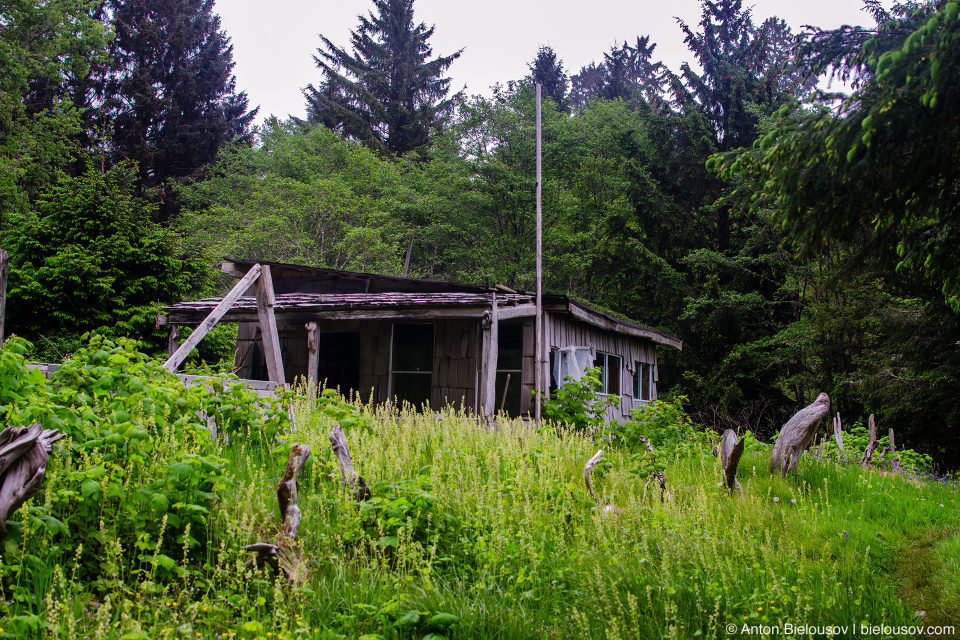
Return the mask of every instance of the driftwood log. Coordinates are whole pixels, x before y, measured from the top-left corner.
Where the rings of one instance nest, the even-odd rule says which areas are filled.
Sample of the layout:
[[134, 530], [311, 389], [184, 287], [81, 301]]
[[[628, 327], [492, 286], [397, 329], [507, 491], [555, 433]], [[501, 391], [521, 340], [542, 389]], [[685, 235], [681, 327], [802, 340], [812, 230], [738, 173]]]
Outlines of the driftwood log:
[[276, 544], [260, 542], [244, 546], [245, 550], [255, 553], [247, 562], [248, 567], [256, 566], [259, 570], [268, 565], [276, 574], [282, 570], [290, 582], [299, 582], [303, 579], [305, 563], [296, 552], [294, 544], [301, 519], [301, 512], [298, 505], [298, 477], [311, 452], [310, 447], [303, 444], [293, 443], [284, 473], [277, 487], [277, 496], [282, 522], [279, 538]]
[[737, 468], [745, 446], [745, 440], [738, 440], [736, 433], [731, 429], [727, 429], [722, 436], [719, 454], [722, 468], [724, 472], [725, 484], [729, 489], [741, 489], [740, 484], [737, 479]]
[[343, 483], [354, 491], [355, 500], [360, 501], [368, 499], [372, 495], [365, 480], [353, 470], [352, 460], [344, 431], [341, 425], [335, 424], [329, 436], [334, 453], [338, 459]]
[[600, 499], [592, 487], [591, 477], [591, 473], [593, 469], [599, 462], [604, 451], [600, 448], [594, 456], [589, 459], [584, 468], [584, 478], [587, 489], [599, 509], [601, 514], [605, 515], [609, 513], [616, 513], [620, 511], [618, 507], [614, 504], [603, 505]]
[[0, 533], [6, 533], [6, 522], [9, 516], [39, 491], [47, 466], [52, 444], [66, 436], [57, 430], [44, 430], [38, 422], [26, 427], [9, 427], [0, 432]]
[[774, 447], [771, 458], [771, 472], [787, 473], [794, 469], [803, 451], [807, 449], [813, 441], [814, 436], [821, 421], [828, 413], [830, 408], [830, 397], [825, 393], [820, 393], [817, 399], [811, 404], [795, 414], [784, 426], [780, 432]]

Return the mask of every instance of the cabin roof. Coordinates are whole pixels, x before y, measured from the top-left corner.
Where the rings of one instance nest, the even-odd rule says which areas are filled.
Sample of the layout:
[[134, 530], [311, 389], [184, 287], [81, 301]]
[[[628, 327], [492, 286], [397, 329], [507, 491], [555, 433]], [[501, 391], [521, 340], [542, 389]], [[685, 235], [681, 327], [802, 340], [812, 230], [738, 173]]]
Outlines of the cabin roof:
[[[259, 262], [270, 266], [276, 292], [275, 313], [278, 320], [310, 321], [324, 319], [414, 319], [482, 317], [489, 312], [495, 296], [500, 319], [533, 316], [535, 312], [535, 295], [528, 292], [517, 291], [501, 286], [489, 287], [343, 271], [273, 262]], [[682, 340], [631, 321], [618, 318], [562, 295], [546, 294], [543, 298], [544, 309], [550, 312], [568, 314], [581, 321], [613, 332], [650, 339], [656, 343], [682, 349]], [[157, 324], [199, 324], [223, 299], [212, 297], [163, 307]], [[251, 296], [242, 296], [221, 320], [237, 322], [258, 321], [256, 299]], [[226, 260], [221, 271], [241, 278], [257, 261]]]

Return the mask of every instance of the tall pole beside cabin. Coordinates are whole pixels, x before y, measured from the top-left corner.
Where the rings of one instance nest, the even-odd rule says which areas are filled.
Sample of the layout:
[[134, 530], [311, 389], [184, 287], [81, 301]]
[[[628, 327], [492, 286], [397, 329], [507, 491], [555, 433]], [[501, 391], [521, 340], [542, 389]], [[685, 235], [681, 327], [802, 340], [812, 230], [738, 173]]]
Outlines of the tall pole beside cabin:
[[543, 319], [542, 296], [542, 203], [541, 199], [542, 187], [542, 133], [541, 112], [542, 86], [538, 81], [536, 85], [536, 300], [535, 333], [535, 420], [538, 427], [541, 421], [541, 395], [543, 387]]

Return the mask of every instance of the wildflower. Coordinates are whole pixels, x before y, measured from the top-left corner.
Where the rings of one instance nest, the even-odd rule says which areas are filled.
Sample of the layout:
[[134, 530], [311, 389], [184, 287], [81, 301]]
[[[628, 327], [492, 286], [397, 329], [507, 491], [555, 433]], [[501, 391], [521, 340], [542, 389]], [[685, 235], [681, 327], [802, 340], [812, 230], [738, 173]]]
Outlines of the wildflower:
[[773, 500], [775, 503], [779, 502], [779, 497], [774, 497]]
[[797, 502], [797, 500], [795, 499], [791, 499], [791, 503], [796, 504]]

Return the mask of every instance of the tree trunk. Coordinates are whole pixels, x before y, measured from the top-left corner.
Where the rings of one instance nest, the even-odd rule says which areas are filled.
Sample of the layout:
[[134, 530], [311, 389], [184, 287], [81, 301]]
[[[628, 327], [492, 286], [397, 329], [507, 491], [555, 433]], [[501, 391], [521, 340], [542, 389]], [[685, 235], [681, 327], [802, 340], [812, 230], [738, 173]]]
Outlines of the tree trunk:
[[745, 444], [745, 440], [738, 440], [736, 433], [731, 429], [727, 429], [723, 434], [719, 453], [726, 485], [730, 489], [741, 489], [740, 484], [737, 479], [737, 469]]
[[771, 472], [787, 473], [795, 468], [800, 456], [811, 444], [819, 424], [830, 408], [830, 397], [825, 393], [820, 393], [816, 400], [811, 404], [795, 414], [783, 427], [778, 437], [771, 456]]

